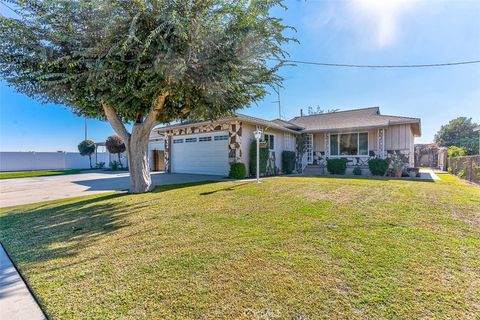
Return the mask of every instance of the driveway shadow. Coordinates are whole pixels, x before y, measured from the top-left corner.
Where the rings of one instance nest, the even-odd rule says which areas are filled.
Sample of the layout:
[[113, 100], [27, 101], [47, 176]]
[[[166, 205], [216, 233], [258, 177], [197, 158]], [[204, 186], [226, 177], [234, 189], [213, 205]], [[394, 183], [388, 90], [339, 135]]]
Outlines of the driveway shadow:
[[[154, 186], [185, 184], [202, 182], [203, 183], [210, 183], [216, 181], [225, 181], [224, 177], [211, 175], [191, 174], [182, 174], [180, 173], [176, 174], [159, 172], [151, 174], [152, 182]], [[110, 177], [72, 181], [72, 183], [88, 187], [87, 191], [121, 191], [128, 190], [130, 182], [128, 175], [118, 177]]]

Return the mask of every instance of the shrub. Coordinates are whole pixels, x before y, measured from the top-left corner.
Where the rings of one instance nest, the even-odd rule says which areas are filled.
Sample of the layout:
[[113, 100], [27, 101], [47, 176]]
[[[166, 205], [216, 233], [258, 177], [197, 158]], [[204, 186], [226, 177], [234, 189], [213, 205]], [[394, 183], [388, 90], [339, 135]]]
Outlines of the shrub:
[[244, 179], [246, 176], [246, 168], [245, 164], [240, 162], [235, 162], [237, 163], [232, 163], [230, 167], [229, 178], [236, 179]]
[[285, 173], [289, 174], [293, 172], [295, 168], [295, 152], [291, 151], [283, 151], [282, 154], [282, 169]]
[[387, 171], [389, 165], [388, 164], [387, 160], [383, 159], [376, 158], [374, 159], [370, 159], [368, 162], [369, 170], [371, 171], [372, 175], [383, 176], [384, 176]]
[[98, 162], [97, 164], [96, 162], [95, 168], [99, 169], [103, 169], [105, 166], [105, 162]]
[[343, 158], [338, 158], [336, 159], [328, 159], [327, 162], [327, 169], [330, 174], [345, 174], [346, 171], [347, 159]]
[[121, 162], [120, 154], [126, 151], [126, 147], [122, 138], [118, 136], [114, 135], [107, 137], [107, 139], [105, 145], [108, 151], [113, 154], [117, 154], [118, 158], [118, 162], [119, 162], [121, 167], [123, 166]]
[[94, 153], [96, 148], [95, 143], [91, 140], [83, 140], [78, 146], [78, 148], [80, 155], [89, 157], [89, 160], [90, 168], [92, 168], [91, 157], [93, 153]]
[[353, 170], [353, 174], [358, 176], [362, 175], [362, 171], [360, 167], [361, 166], [356, 165], [358, 166], [355, 166]]
[[115, 160], [110, 162], [110, 166], [111, 170], [115, 171], [120, 169], [122, 168], [122, 164], [118, 161]]
[[[265, 174], [268, 160], [269, 152], [268, 147], [260, 142], [260, 174]], [[250, 175], [256, 175], [256, 140], [253, 140], [250, 146], [249, 165]]]
[[453, 172], [453, 171], [452, 167], [448, 167], [447, 169], [448, 173], [452, 174]]
[[465, 148], [461, 147], [454, 146], [450, 146], [448, 149], [447, 154], [448, 152], [448, 157], [455, 157], [466, 156], [467, 154], [467, 152]]
[[464, 170], [460, 170], [457, 174], [458, 177], [463, 178], [464, 178], [465, 174], [465, 171]]

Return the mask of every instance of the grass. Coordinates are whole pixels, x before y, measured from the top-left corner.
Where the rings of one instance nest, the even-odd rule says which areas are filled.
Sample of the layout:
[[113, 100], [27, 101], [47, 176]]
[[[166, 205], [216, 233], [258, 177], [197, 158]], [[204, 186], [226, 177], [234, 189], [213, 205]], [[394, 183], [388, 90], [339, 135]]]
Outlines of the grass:
[[0, 175], [0, 179], [26, 178], [30, 177], [51, 176], [58, 175], [77, 174], [89, 169], [70, 169], [68, 170], [54, 170], [32, 171], [10, 172], [1, 172]]
[[427, 319], [475, 319], [480, 313], [480, 189], [463, 183], [455, 176], [441, 175], [442, 181], [433, 182], [317, 177], [286, 177], [268, 180], [263, 183], [227, 182], [159, 187], [152, 193], [139, 195], [109, 194], [17, 207], [0, 211], [0, 238], [52, 319], [294, 319]]

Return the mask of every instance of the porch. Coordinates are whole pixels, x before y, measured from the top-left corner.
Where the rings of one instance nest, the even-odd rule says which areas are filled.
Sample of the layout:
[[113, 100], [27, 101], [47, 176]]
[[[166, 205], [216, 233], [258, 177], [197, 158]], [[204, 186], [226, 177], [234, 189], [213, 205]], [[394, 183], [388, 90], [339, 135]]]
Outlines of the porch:
[[319, 174], [325, 170], [328, 158], [347, 158], [347, 170], [359, 165], [361, 168], [368, 169], [368, 160], [373, 157], [386, 158], [385, 145], [385, 128], [380, 128], [376, 129], [370, 129], [352, 132], [319, 132], [307, 133], [305, 141], [305, 152], [302, 163], [304, 170], [311, 171], [317, 171]]

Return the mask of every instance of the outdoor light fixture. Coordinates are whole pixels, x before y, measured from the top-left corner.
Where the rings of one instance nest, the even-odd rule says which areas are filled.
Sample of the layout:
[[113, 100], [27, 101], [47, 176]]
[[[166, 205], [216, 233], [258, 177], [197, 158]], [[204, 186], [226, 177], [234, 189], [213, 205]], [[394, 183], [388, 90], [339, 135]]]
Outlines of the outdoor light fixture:
[[258, 129], [253, 132], [253, 133], [256, 140], [256, 175], [257, 183], [260, 183], [259, 176], [260, 174], [259, 165], [260, 160], [259, 162], [260, 157], [259, 152], [259, 146], [260, 140], [262, 136], [263, 132], [259, 129]]

